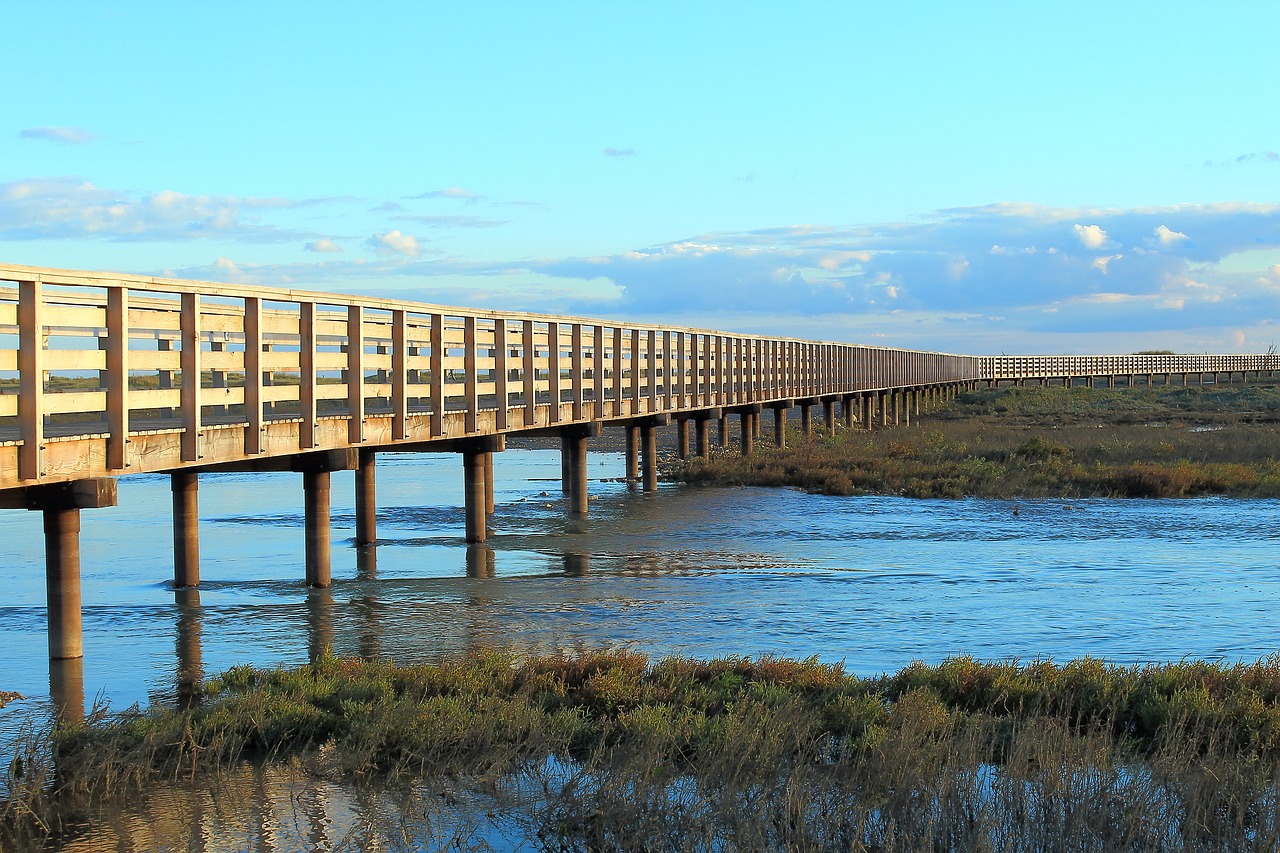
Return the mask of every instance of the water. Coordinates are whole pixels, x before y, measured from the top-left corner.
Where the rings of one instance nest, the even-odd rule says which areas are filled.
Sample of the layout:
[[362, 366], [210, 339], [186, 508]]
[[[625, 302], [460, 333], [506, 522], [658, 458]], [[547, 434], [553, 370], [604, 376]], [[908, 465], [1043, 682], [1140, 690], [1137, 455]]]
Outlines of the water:
[[[340, 654], [377, 655], [412, 664], [486, 645], [561, 651], [624, 646], [659, 655], [775, 654], [843, 661], [850, 672], [873, 674], [961, 653], [988, 659], [1096, 656], [1124, 664], [1182, 659], [1249, 660], [1280, 650], [1277, 524], [1280, 502], [1213, 499], [1175, 501], [1023, 501], [958, 501], [822, 497], [785, 490], [689, 488], [665, 484], [653, 495], [627, 491], [620, 454], [593, 453], [591, 519], [581, 528], [566, 521], [559, 492], [559, 455], [556, 451], [511, 450], [495, 457], [497, 511], [489, 544], [469, 549], [462, 541], [462, 467], [454, 454], [378, 456], [379, 537], [374, 561], [360, 559], [355, 548], [352, 475], [333, 475], [334, 583], [330, 590], [310, 590], [303, 585], [301, 477], [292, 474], [206, 475], [200, 487], [202, 579], [198, 595], [174, 593], [167, 476], [142, 476], [120, 480], [120, 507], [83, 511], [84, 693], [118, 706], [176, 699], [181, 673], [208, 676], [241, 662], [271, 666], [301, 663], [327, 644]], [[28, 696], [0, 711], [0, 742], [13, 734], [20, 718], [48, 709], [51, 681], [46, 647], [42, 539], [39, 513], [0, 512], [0, 688]]]

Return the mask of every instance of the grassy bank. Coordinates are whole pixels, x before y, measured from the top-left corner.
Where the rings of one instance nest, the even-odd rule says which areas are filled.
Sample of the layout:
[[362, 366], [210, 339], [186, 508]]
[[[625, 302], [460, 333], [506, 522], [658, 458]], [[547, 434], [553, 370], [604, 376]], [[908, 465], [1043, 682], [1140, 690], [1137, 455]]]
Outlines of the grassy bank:
[[[406, 667], [329, 657], [293, 670], [234, 669], [208, 683], [201, 705], [181, 711], [158, 707], [112, 716], [95, 712], [88, 721], [30, 741], [8, 770], [10, 796], [0, 809], [0, 825], [12, 846], [91, 816], [101, 805], [178, 779], [213, 777], [249, 758], [274, 762], [302, 757], [310, 771], [350, 782], [455, 777], [529, 812], [534, 834], [556, 850], [997, 849], [1273, 849], [1280, 840], [1280, 658], [1233, 666], [1199, 663], [1119, 668], [1094, 661], [987, 664], [963, 658], [870, 679], [850, 676], [839, 665], [781, 659], [659, 660], [623, 651], [568, 658], [483, 654], [435, 666]], [[559, 773], [547, 775], [547, 756], [558, 756]]]
[[666, 475], [683, 482], [734, 485], [791, 486], [829, 494], [890, 494], [914, 497], [1178, 497], [1202, 495], [1280, 497], [1280, 386], [1270, 382], [1246, 385], [1181, 388], [1096, 389], [1048, 387], [990, 389], [962, 394], [956, 401], [921, 415], [913, 425], [872, 431], [851, 430], [805, 442], [794, 429], [788, 439], [790, 447], [779, 451], [761, 441], [754, 456], [742, 459], [734, 450], [670, 465]]

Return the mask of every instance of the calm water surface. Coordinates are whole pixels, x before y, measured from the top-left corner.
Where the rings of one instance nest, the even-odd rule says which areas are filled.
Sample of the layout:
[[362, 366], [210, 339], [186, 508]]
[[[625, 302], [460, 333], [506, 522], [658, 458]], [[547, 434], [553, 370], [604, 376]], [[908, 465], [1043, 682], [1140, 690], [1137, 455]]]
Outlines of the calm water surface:
[[[1280, 650], [1277, 501], [1021, 501], [941, 501], [813, 496], [787, 490], [686, 488], [669, 484], [646, 496], [609, 480], [623, 474], [620, 454], [593, 453], [591, 519], [579, 528], [565, 520], [559, 492], [558, 452], [511, 450], [496, 456], [497, 506], [490, 543], [469, 549], [462, 541], [461, 466], [455, 455], [378, 456], [379, 547], [361, 559], [355, 548], [352, 475], [333, 475], [334, 583], [328, 591], [303, 585], [301, 475], [208, 475], [201, 478], [202, 585], [196, 596], [173, 591], [168, 477], [146, 476], [120, 480], [120, 507], [83, 512], [84, 690], [117, 706], [175, 699], [179, 672], [208, 676], [242, 662], [271, 666], [300, 663], [327, 644], [340, 654], [379, 655], [410, 664], [482, 646], [567, 650], [624, 646], [655, 654], [819, 656], [863, 675], [895, 670], [918, 658], [932, 663], [959, 652], [994, 659], [1093, 655], [1124, 663], [1199, 657], [1235, 662]], [[42, 536], [38, 513], [0, 512], [0, 688], [28, 696], [0, 712], [0, 741], [19, 719], [49, 705]]]

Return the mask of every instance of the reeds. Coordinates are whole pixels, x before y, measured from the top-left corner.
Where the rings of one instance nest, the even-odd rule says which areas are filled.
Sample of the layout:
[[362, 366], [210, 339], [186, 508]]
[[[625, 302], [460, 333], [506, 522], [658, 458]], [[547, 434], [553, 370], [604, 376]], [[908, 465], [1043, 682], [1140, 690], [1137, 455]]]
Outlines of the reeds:
[[27, 739], [21, 776], [10, 770], [0, 824], [8, 838], [35, 838], [90, 816], [106, 802], [186, 779], [214, 778], [251, 758], [269, 765], [301, 758], [312, 773], [360, 784], [455, 778], [486, 794], [549, 850], [1081, 850], [1274, 849], [1280, 842], [1280, 657], [1232, 666], [1199, 662], [1119, 668], [1096, 660], [986, 663], [963, 657], [866, 680], [814, 659], [662, 659], [617, 650], [574, 657], [525, 657], [488, 652], [434, 666], [404, 667], [327, 656], [297, 669], [268, 671], [239, 667], [208, 683], [202, 704], [182, 710], [155, 707], [112, 716], [96, 711], [86, 721]]

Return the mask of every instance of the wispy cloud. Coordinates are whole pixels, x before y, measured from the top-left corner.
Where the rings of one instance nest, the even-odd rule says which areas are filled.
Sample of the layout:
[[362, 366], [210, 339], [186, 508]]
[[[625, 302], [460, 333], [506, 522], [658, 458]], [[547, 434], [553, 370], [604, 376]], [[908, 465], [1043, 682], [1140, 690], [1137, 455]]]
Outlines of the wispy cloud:
[[1280, 152], [1268, 150], [1243, 154], [1231, 159], [1218, 161], [1206, 160], [1204, 166], [1210, 168], [1218, 168], [1236, 166], [1257, 162], [1268, 163], [1280, 163]]
[[279, 198], [192, 195], [170, 190], [141, 195], [103, 188], [77, 177], [47, 177], [0, 183], [0, 240], [99, 239], [122, 241], [185, 241], [203, 239], [228, 239], [258, 243], [292, 242], [315, 235], [260, 223], [260, 212], [293, 208], [312, 203]]
[[604, 154], [609, 157], [630, 157], [637, 156], [637, 152], [631, 148], [624, 148], [606, 147], [603, 151]]
[[416, 195], [407, 197], [413, 199], [431, 199], [440, 198], [461, 200], [469, 203], [473, 203], [482, 199], [482, 195], [457, 187], [450, 187], [431, 191]]
[[496, 220], [473, 216], [449, 216], [415, 215], [406, 214], [391, 217], [396, 221], [414, 222], [437, 228], [489, 228], [498, 227], [508, 224], [509, 220]]
[[22, 139], [42, 140], [74, 145], [85, 144], [96, 139], [96, 135], [75, 127], [57, 127], [50, 126], [21, 129], [18, 135]]

